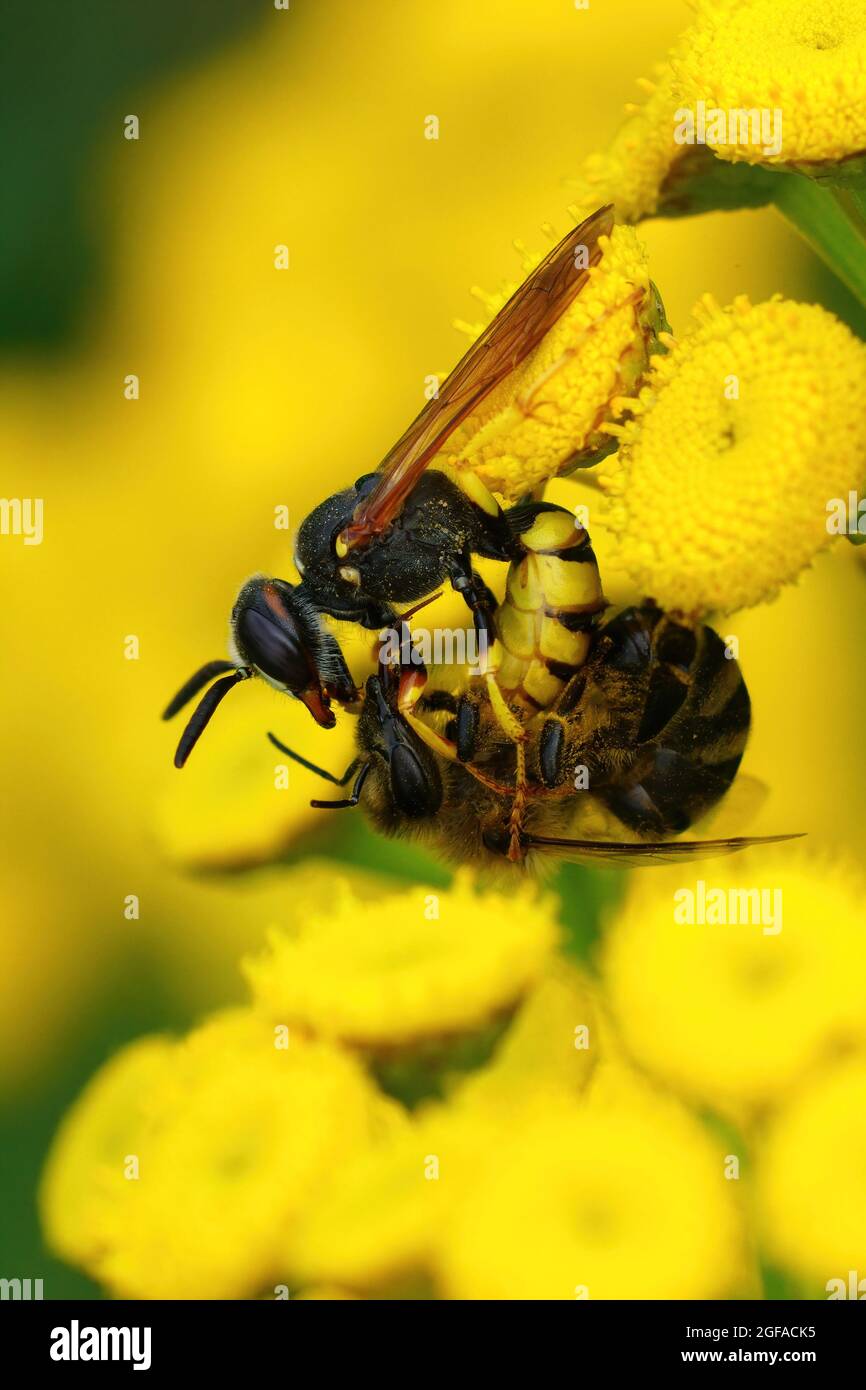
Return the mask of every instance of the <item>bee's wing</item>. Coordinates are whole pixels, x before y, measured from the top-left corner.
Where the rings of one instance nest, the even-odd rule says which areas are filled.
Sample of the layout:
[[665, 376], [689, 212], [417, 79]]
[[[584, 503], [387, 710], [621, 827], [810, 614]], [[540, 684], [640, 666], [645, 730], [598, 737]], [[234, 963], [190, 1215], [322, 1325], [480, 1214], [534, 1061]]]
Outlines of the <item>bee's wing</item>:
[[[348, 547], [365, 544], [395, 519], [422, 472], [450, 435], [488, 393], [520, 365], [570, 305], [588, 279], [588, 266], [594, 266], [602, 256], [598, 238], [611, 233], [614, 223], [613, 205], [605, 205], [573, 229], [526, 279], [441, 385], [437, 398], [431, 399], [380, 464], [380, 479], [361, 503], [341, 538]], [[586, 247], [587, 268], [577, 266], [575, 253], [578, 248]]]
[[677, 840], [653, 842], [626, 842], [582, 840], [537, 836], [529, 834], [522, 837], [522, 844], [528, 849], [557, 852], [560, 857], [606, 863], [619, 867], [676, 863], [688, 859], [710, 858], [735, 853], [751, 846], [780, 842], [803, 837], [797, 833], [758, 837], [735, 837], [699, 840]]
[[770, 797], [770, 789], [766, 783], [749, 774], [738, 771], [734, 781], [719, 802], [693, 824], [692, 831], [697, 834], [721, 838], [735, 829], [742, 830], [754, 828], [758, 818], [764, 810]]

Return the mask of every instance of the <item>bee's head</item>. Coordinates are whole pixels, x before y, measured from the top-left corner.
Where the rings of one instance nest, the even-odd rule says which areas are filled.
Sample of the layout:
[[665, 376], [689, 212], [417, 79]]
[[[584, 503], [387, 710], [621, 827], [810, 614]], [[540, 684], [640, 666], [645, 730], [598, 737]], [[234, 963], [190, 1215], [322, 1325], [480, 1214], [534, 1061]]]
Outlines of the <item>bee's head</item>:
[[189, 679], [164, 711], [163, 718], [171, 718], [218, 673], [230, 672], [206, 692], [187, 725], [175, 755], [175, 765], [181, 768], [222, 699], [237, 682], [259, 675], [273, 687], [302, 701], [320, 725], [329, 729], [336, 721], [330, 706], [330, 697], [349, 703], [357, 696], [355, 686], [338, 646], [304, 592], [303, 585], [294, 586], [280, 579], [256, 575], [243, 586], [234, 604], [231, 617], [233, 660], [209, 662]]
[[378, 789], [378, 812], [392, 827], [407, 818], [414, 821], [428, 819], [436, 815], [442, 805], [443, 789], [441, 776], [435, 757], [393, 704], [393, 690], [384, 688], [381, 676], [370, 676], [366, 682], [364, 703], [359, 720], [358, 745], [369, 755], [373, 773], [372, 790]]

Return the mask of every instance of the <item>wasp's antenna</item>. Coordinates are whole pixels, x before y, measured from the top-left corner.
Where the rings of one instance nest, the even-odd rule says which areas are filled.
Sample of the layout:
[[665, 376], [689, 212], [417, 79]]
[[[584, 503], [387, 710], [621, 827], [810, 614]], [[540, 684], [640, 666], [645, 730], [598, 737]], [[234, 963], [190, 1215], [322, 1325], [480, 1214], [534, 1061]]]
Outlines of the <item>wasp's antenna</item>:
[[232, 674], [215, 683], [205, 694], [193, 713], [183, 733], [175, 753], [174, 764], [179, 769], [184, 766], [191, 752], [218, 706], [231, 688], [239, 682], [249, 678], [252, 673], [248, 667], [234, 668]]
[[178, 691], [169, 703], [162, 715], [163, 720], [169, 720], [214, 677], [224, 672], [236, 669], [234, 663], [228, 660], [217, 659], [207, 663], [191, 676]]

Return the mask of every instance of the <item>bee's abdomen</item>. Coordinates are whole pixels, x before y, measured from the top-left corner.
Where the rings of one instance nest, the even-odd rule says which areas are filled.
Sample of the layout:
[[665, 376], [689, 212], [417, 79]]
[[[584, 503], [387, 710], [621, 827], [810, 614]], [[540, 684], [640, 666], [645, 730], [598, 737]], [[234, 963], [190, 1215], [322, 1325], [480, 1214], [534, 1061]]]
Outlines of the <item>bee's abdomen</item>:
[[525, 554], [509, 566], [505, 597], [497, 612], [498, 659], [497, 682], [506, 694], [523, 699], [533, 709], [548, 709], [586, 659], [600, 615], [606, 607], [597, 564], [588, 533], [575, 522], [574, 515], [562, 508], [540, 503], [531, 524], [519, 534]]
[[602, 790], [602, 799], [627, 826], [644, 834], [678, 834], [707, 812], [727, 791], [735, 777], [747, 741], [750, 724], [750, 698], [737, 661], [727, 655], [724, 643], [710, 627], [679, 622], [648, 606], [622, 614], [604, 631], [614, 639], [612, 658], [622, 672], [633, 662], [632, 677], [642, 684], [638, 723], [634, 736], [634, 759]]

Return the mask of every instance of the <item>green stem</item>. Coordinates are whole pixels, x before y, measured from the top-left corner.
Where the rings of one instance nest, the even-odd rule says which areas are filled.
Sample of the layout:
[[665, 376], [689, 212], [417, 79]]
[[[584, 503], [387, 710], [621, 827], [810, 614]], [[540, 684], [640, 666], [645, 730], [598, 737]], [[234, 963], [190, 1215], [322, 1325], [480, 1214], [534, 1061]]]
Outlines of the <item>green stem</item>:
[[859, 190], [827, 186], [798, 173], [780, 174], [773, 200], [777, 207], [866, 308], [866, 204]]

